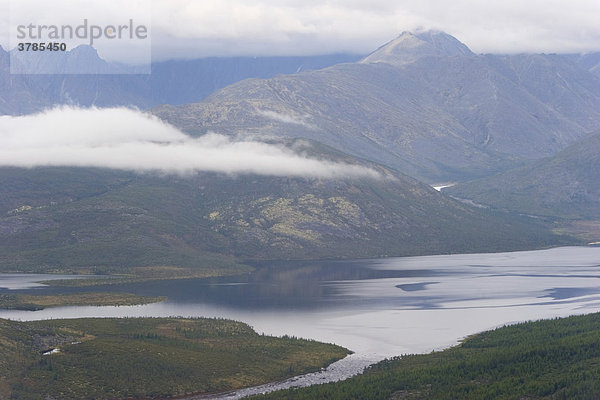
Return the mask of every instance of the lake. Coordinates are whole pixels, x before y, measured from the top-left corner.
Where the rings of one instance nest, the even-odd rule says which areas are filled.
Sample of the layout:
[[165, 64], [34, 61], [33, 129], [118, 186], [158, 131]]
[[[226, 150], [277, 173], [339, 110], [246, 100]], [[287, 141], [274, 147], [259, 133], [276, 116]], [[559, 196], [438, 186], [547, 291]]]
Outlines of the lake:
[[[259, 264], [256, 272], [241, 276], [205, 280], [163, 281], [135, 284], [94, 287], [94, 291], [123, 291], [150, 296], [165, 295], [170, 299], [161, 303], [130, 307], [65, 307], [36, 311], [0, 311], [0, 318], [27, 320], [55, 318], [147, 316], [197, 316], [229, 318], [246, 322], [260, 332], [275, 335], [285, 334], [336, 343], [353, 350], [355, 354], [331, 369], [339, 368], [328, 377], [318, 376], [310, 379], [321, 381], [336, 375], [338, 379], [361, 370], [364, 366], [387, 357], [410, 353], [422, 353], [451, 346], [470, 334], [514, 322], [594, 312], [600, 310], [600, 247], [566, 247], [544, 250], [505, 253], [448, 255], [341, 261], [283, 262]], [[43, 287], [31, 287], [20, 291], [27, 293], [57, 293], [63, 289]]]

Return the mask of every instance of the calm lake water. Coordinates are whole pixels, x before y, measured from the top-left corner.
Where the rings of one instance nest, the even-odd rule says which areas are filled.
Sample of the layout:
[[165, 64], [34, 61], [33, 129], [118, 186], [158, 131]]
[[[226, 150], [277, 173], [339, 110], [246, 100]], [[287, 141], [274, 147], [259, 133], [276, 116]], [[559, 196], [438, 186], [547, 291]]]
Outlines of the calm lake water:
[[62, 275], [40, 274], [0, 274], [0, 291], [13, 290], [19, 290], [35, 288], [44, 288], [47, 286], [38, 282], [64, 279], [84, 279], [85, 277], [78, 275]]
[[[331, 369], [330, 376], [318, 375], [312, 381], [344, 378], [361, 370], [364, 366], [387, 357], [409, 353], [422, 353], [451, 346], [469, 334], [515, 322], [600, 311], [600, 247], [567, 247], [546, 250], [505, 253], [432, 256], [346, 261], [300, 262], [281, 262], [261, 265], [255, 273], [223, 279], [171, 281], [100, 287], [93, 291], [115, 290], [147, 295], [167, 295], [169, 300], [161, 303], [131, 307], [64, 307], [32, 312], [18, 311], [0, 311], [0, 318], [27, 320], [54, 318], [148, 316], [201, 316], [229, 318], [246, 322], [260, 332], [276, 335], [286, 334], [339, 344], [353, 350], [355, 354]], [[53, 293], [61, 289], [35, 287], [21, 291], [32, 293]]]

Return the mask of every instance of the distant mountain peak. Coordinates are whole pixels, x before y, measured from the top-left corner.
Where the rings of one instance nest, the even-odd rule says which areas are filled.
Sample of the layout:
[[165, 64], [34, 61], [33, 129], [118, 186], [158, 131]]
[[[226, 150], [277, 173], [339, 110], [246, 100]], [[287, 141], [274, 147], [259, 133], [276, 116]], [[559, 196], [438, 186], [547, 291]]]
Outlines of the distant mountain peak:
[[381, 62], [396, 65], [402, 65], [411, 63], [425, 56], [458, 56], [456, 55], [469, 56], [474, 55], [468, 47], [452, 36], [440, 31], [432, 31], [434, 30], [416, 33], [404, 32], [395, 39], [387, 43], [363, 59], [360, 63], [376, 63]]
[[72, 55], [84, 55], [88, 57], [100, 58], [96, 49], [93, 47], [89, 45], [78, 45], [78, 46], [74, 48], [68, 52]]
[[468, 47], [454, 37], [441, 31], [431, 30], [415, 34], [418, 38], [429, 43], [438, 50], [447, 53], [447, 55], [474, 55]]
[[19, 52], [16, 48], [10, 51], [11, 63], [11, 70], [18, 71], [19, 74], [55, 74], [59, 75], [82, 74], [134, 74], [140, 72], [135, 67], [104, 61], [94, 47], [89, 45], [80, 45], [70, 50], [62, 52], [57, 51], [51, 52]]

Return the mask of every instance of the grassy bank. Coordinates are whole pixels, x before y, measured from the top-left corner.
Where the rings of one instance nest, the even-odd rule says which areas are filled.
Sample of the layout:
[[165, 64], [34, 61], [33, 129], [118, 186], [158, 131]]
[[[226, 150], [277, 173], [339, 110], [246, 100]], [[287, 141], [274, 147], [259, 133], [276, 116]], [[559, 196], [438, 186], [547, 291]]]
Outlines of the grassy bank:
[[444, 351], [423, 355], [411, 355], [382, 362], [369, 369], [366, 373], [342, 382], [315, 386], [302, 389], [283, 391], [259, 397], [263, 399], [362, 399], [532, 399], [600, 399], [600, 314], [586, 315], [514, 325], [475, 335], [466, 340], [460, 345]]
[[[126, 319], [91, 319], [20, 322], [0, 320], [0, 398], [23, 399], [84, 399], [162, 398], [187, 394], [223, 391], [264, 383], [315, 370], [347, 355], [348, 351], [338, 346], [287, 337], [281, 338], [259, 335], [246, 324], [227, 320], [196, 319], [130, 318]], [[50, 355], [42, 354], [53, 349], [60, 350]]]
[[171, 266], [124, 267], [114, 268], [79, 268], [75, 270], [65, 271], [59, 273], [65, 273], [83, 275], [89, 275], [84, 279], [67, 279], [49, 280], [41, 283], [51, 286], [74, 287], [88, 287], [101, 285], [145, 282], [161, 280], [192, 279], [210, 278], [215, 277], [236, 275], [251, 272], [252, 268], [240, 265], [238, 268], [227, 268], [223, 269], [215, 268], [191, 268]]
[[67, 306], [126, 306], [147, 304], [166, 300], [166, 297], [154, 297], [142, 296], [126, 293], [112, 293], [93, 292], [89, 293], [76, 293], [70, 294], [48, 295], [10, 294], [0, 294], [0, 309], [39, 310], [52, 307]]

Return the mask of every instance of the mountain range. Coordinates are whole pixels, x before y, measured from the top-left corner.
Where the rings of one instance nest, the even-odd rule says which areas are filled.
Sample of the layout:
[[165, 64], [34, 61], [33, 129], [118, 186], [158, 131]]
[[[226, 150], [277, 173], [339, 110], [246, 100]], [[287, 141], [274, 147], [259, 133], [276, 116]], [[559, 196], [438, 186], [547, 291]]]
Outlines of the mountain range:
[[[322, 68], [339, 63], [357, 61], [361, 56], [346, 54], [339, 54], [316, 56], [210, 58], [190, 60], [174, 60], [152, 63], [152, 74], [136, 74], [138, 68], [105, 62], [91, 46], [81, 45], [65, 53], [55, 52], [50, 60], [46, 54], [38, 57], [41, 71], [82, 71], [96, 71], [96, 74], [10, 74], [11, 53], [0, 47], [0, 115], [19, 115], [31, 113], [60, 104], [64, 104], [87, 107], [92, 106], [102, 107], [125, 106], [144, 109], [162, 104], [180, 104], [201, 100], [216, 90], [243, 79], [252, 78], [267, 78], [282, 74]], [[18, 62], [18, 51], [12, 50], [13, 58]]]
[[[0, 269], [4, 271], [63, 271], [86, 267], [109, 269], [142, 266], [170, 266], [234, 269], [245, 260], [368, 257], [509, 250], [582, 243], [573, 238], [556, 234], [556, 220], [536, 217], [597, 218], [597, 136], [589, 133], [600, 129], [600, 84], [593, 57], [548, 55], [476, 55], [455, 38], [440, 32], [405, 33], [358, 61], [350, 56], [297, 58], [173, 61], [153, 65], [153, 75], [31, 76], [8, 74], [7, 53], [0, 50], [0, 111], [10, 114], [33, 112], [55, 104], [152, 107], [160, 98], [173, 104], [154, 107], [150, 112], [195, 137], [211, 132], [275, 143], [300, 156], [367, 167], [379, 172], [380, 178], [352, 177], [333, 179], [199, 173], [183, 176], [71, 167], [0, 168]], [[426, 183], [482, 179], [437, 192]], [[85, 48], [86, 54], [96, 61], [98, 55]], [[204, 95], [231, 83], [201, 100]], [[305, 71], [332, 63], [327, 68]]]
[[481, 204], [515, 212], [551, 217], [577, 219], [600, 220], [600, 131], [580, 140], [553, 156], [539, 160], [525, 166], [488, 178], [465, 183], [444, 189], [444, 192], [460, 198], [465, 198]]
[[106, 268], [167, 265], [191, 268], [233, 267], [236, 260], [292, 259], [389, 256], [516, 249], [574, 243], [571, 239], [552, 234], [546, 225], [527, 218], [475, 208], [452, 199], [413, 179], [383, 166], [360, 160], [318, 143], [291, 141], [288, 148], [322, 159], [362, 165], [379, 171], [380, 177], [354, 177], [330, 179], [274, 177], [254, 175], [230, 175], [203, 173], [186, 176], [168, 176], [86, 168], [0, 168], [0, 271], [63, 271], [92, 266]]
[[191, 134], [199, 135], [211, 131], [233, 135], [256, 135], [310, 138], [338, 148], [346, 153], [381, 163], [428, 182], [472, 179], [503, 171], [527, 161], [552, 155], [590, 132], [600, 128], [600, 79], [580, 63], [565, 56], [551, 55], [476, 55], [456, 39], [442, 32], [428, 32], [420, 34], [405, 33], [356, 63], [347, 63], [311, 72], [279, 76], [269, 79], [250, 79], [233, 84], [213, 94], [200, 103], [154, 108], [153, 113]]

